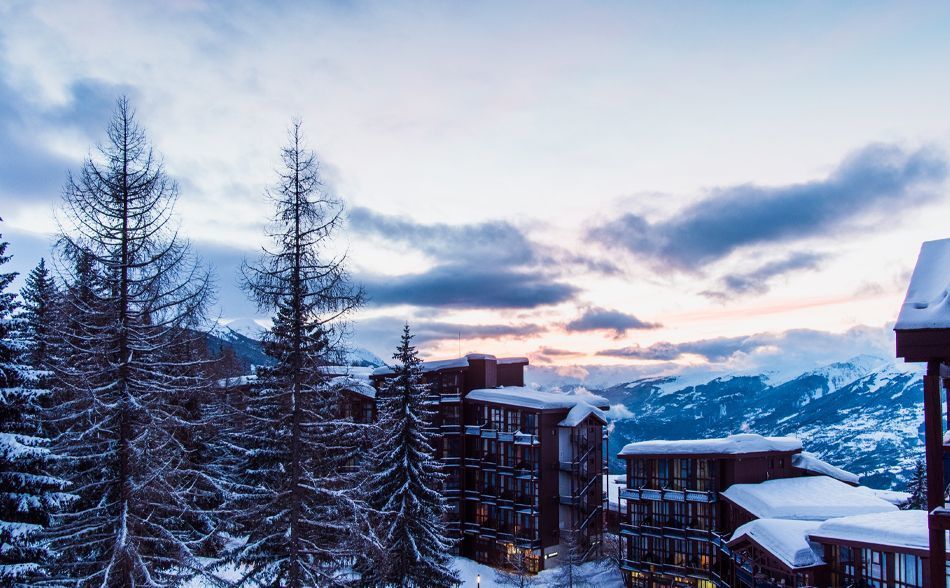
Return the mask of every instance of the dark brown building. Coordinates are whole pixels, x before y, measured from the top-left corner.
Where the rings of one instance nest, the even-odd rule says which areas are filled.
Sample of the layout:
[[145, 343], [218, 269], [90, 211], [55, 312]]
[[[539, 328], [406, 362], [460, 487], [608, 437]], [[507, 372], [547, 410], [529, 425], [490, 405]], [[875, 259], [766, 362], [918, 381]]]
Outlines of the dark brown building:
[[[529, 361], [523, 358], [496, 358], [490, 355], [474, 354], [459, 359], [425, 362], [422, 366], [432, 402], [439, 404], [432, 428], [440, 433], [437, 453], [449, 474], [443, 491], [450, 504], [450, 521], [460, 554], [483, 563], [500, 566], [520, 551], [527, 551], [528, 561], [537, 570], [556, 564], [565, 552], [564, 540], [571, 531], [583, 556], [600, 551], [604, 520], [604, 491], [601, 474], [605, 471], [605, 401], [597, 397], [582, 397], [525, 388], [523, 370]], [[390, 370], [383, 368], [373, 373], [374, 384], [379, 388]]]
[[[721, 439], [671, 441], [650, 441], [629, 444], [619, 454], [627, 463], [627, 483], [620, 488], [621, 509], [620, 514], [621, 565], [628, 585], [640, 587], [691, 586], [698, 587], [754, 585], [757, 563], [733, 552], [727, 543], [737, 528], [756, 519], [770, 516], [794, 518], [795, 499], [808, 501], [808, 486], [834, 491], [828, 504], [819, 499], [812, 511], [817, 520], [866, 512], [850, 509], [834, 500], [862, 502], [869, 510], [895, 510], [894, 506], [853, 487], [856, 477], [807, 454], [803, 458], [801, 441], [791, 438], [768, 438], [745, 433]], [[834, 473], [840, 480], [823, 474]]]

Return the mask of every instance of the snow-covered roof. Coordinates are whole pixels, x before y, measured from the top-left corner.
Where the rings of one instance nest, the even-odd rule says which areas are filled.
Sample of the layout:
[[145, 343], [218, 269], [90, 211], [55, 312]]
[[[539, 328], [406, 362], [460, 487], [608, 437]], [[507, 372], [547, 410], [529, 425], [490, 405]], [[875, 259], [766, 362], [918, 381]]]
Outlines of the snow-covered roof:
[[859, 484], [859, 476], [832, 465], [822, 460], [816, 455], [809, 452], [803, 451], [792, 456], [792, 463], [793, 467], [810, 472], [819, 474], [829, 476], [843, 482], [856, 486]]
[[502, 358], [497, 358], [497, 365], [522, 364], [528, 364], [529, 362], [528, 358], [524, 357], [506, 357]]
[[756, 434], [739, 434], [721, 438], [686, 440], [654, 440], [638, 442], [627, 444], [618, 455], [693, 455], [758, 453], [771, 451], [786, 452], [800, 451], [802, 447], [801, 441], [793, 437], [766, 437]]
[[[464, 368], [469, 366], [469, 360], [478, 360], [495, 359], [494, 355], [484, 354], [477, 354], [473, 353], [460, 358], [422, 362], [420, 367], [423, 372], [428, 372], [437, 371], [445, 369], [457, 369]], [[373, 370], [371, 375], [386, 375], [394, 373], [392, 366], [382, 366]]]
[[819, 544], [809, 541], [808, 535], [823, 524], [817, 521], [808, 521], [773, 519], [758, 519], [741, 526], [734, 532], [729, 542], [730, 546], [739, 539], [746, 538], [753, 540], [781, 561], [791, 568], [804, 568], [823, 564], [822, 548]]
[[229, 388], [249, 385], [257, 380], [257, 376], [252, 374], [248, 375], [245, 375], [225, 378], [217, 380], [217, 388]]
[[814, 540], [831, 539], [876, 544], [908, 549], [927, 550], [929, 546], [927, 512], [920, 510], [894, 510], [896, 511], [832, 519], [824, 522], [810, 535]]
[[950, 239], [923, 242], [899, 317], [894, 328], [900, 330], [933, 329], [950, 328], [950, 263]]
[[871, 494], [879, 498], [897, 506], [900, 506], [906, 503], [910, 498], [910, 493], [903, 491], [876, 489], [864, 486], [858, 486], [857, 489]]
[[549, 409], [572, 409], [578, 405], [592, 406], [591, 402], [607, 404], [607, 399], [594, 395], [586, 395], [582, 396], [557, 392], [542, 391], [526, 387], [511, 387], [473, 390], [466, 395], [466, 399], [504, 404], [544, 410]]
[[557, 425], [563, 427], [575, 427], [585, 420], [588, 416], [593, 415], [603, 424], [607, 424], [606, 414], [600, 409], [584, 401], [574, 405], [570, 410], [565, 418]]
[[803, 477], [771, 480], [756, 484], [734, 484], [722, 492], [723, 496], [758, 518], [767, 518], [820, 521], [838, 517], [897, 511], [897, 507], [871, 494], [827, 476], [809, 476]]
[[348, 390], [366, 397], [372, 399], [376, 397], [376, 390], [367, 380], [360, 378], [349, 376], [338, 376], [330, 380], [331, 387], [338, 389]]
[[374, 372], [375, 368], [359, 366], [320, 366], [319, 371], [324, 374], [331, 376], [351, 376], [367, 378]]

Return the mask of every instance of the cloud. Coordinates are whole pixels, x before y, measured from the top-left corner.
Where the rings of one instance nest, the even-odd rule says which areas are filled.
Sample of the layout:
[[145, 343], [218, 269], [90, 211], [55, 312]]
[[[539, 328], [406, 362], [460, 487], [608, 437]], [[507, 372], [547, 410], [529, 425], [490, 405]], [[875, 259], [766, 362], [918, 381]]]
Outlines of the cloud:
[[739, 295], [754, 293], [761, 294], [768, 291], [768, 280], [792, 272], [802, 270], [815, 270], [826, 257], [824, 254], [807, 252], [795, 252], [781, 259], [768, 262], [749, 272], [730, 274], [721, 279], [721, 290], [708, 290], [701, 293], [705, 296], [724, 300]]
[[614, 332], [616, 337], [621, 337], [629, 330], [657, 329], [661, 324], [645, 322], [633, 315], [624, 313], [616, 310], [612, 310], [596, 307], [589, 307], [576, 319], [567, 323], [565, 327], [568, 332], [580, 332], [602, 330], [609, 330]]
[[357, 278], [365, 287], [371, 305], [393, 305], [406, 304], [419, 306], [449, 308], [532, 308], [569, 301], [579, 293], [579, 288], [557, 280], [541, 270], [527, 269], [517, 269], [479, 265], [466, 266], [453, 264], [437, 266], [423, 273], [394, 276], [362, 275]]
[[620, 271], [610, 262], [537, 243], [528, 237], [523, 230], [507, 221], [500, 220], [466, 224], [420, 223], [406, 217], [383, 214], [363, 207], [356, 207], [349, 212], [348, 227], [354, 232], [370, 236], [406, 248], [420, 251], [435, 261], [435, 266], [424, 272], [393, 277], [368, 275], [361, 277], [372, 303], [381, 305], [410, 304], [420, 306], [463, 308], [529, 308], [572, 300], [580, 289], [563, 281], [562, 276], [571, 268], [581, 268], [590, 272], [608, 274]]
[[405, 217], [382, 214], [364, 207], [355, 207], [348, 212], [348, 227], [355, 232], [372, 235], [389, 242], [398, 243], [449, 263], [482, 263], [486, 260], [503, 260], [506, 265], [521, 265], [536, 262], [538, 258], [537, 245], [528, 239], [522, 231], [507, 221], [491, 221], [473, 224], [452, 225], [443, 223], [419, 223]]
[[894, 334], [887, 326], [880, 328], [864, 326], [856, 326], [842, 333], [836, 333], [807, 329], [795, 329], [777, 333], [761, 333], [745, 336], [712, 338], [678, 343], [661, 342], [645, 347], [638, 345], [599, 351], [597, 355], [605, 357], [662, 361], [674, 361], [691, 355], [701, 357], [711, 363], [733, 362], [748, 367], [754, 364], [765, 370], [812, 364], [816, 365], [844, 359], [857, 355], [870, 355], [887, 358], [893, 355], [892, 343]]
[[596, 355], [630, 359], [638, 359], [668, 361], [679, 359], [686, 355], [699, 355], [711, 362], [720, 362], [726, 360], [736, 353], [748, 347], [749, 337], [723, 337], [675, 344], [667, 342], [656, 343], [647, 347], [643, 347], [639, 344], [617, 349], [600, 350]]
[[825, 236], [832, 231], [857, 228], [860, 221], [875, 216], [892, 221], [902, 208], [918, 205], [937, 196], [939, 192], [927, 189], [945, 181], [949, 172], [945, 154], [932, 148], [925, 148], [909, 151], [895, 145], [873, 144], [848, 155], [826, 179], [775, 187], [746, 184], [714, 189], [704, 198], [664, 220], [652, 222], [637, 214], [629, 213], [592, 231], [591, 236], [609, 245], [619, 247], [657, 262], [682, 269], [695, 270], [706, 264], [720, 260], [743, 247], [789, 242], [815, 236]]
[[[417, 346], [442, 341], [454, 341], [458, 339], [465, 341], [485, 339], [522, 339], [538, 335], [548, 330], [544, 326], [531, 323], [504, 324], [498, 323], [470, 324], [435, 320], [417, 319], [408, 319]], [[384, 316], [363, 319], [354, 321], [353, 334], [359, 345], [367, 347], [379, 353], [386, 354], [394, 349], [399, 340], [406, 318]]]
[[93, 144], [95, 138], [103, 135], [116, 99], [123, 94], [134, 94], [133, 89], [126, 86], [119, 86], [92, 79], [82, 79], [71, 84], [68, 89], [69, 100], [63, 105], [44, 106], [37, 96], [15, 90], [0, 77], [0, 183], [0, 202], [6, 212], [30, 204], [56, 201], [60, 195], [68, 170], [77, 168], [81, 162], [70, 160], [47, 144], [48, 136], [67, 135], [71, 138], [78, 135], [84, 144]]

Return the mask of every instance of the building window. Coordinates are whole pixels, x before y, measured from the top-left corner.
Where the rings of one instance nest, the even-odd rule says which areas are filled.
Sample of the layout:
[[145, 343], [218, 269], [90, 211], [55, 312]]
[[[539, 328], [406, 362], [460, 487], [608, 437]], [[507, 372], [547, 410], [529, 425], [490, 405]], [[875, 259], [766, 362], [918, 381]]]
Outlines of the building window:
[[686, 459], [672, 459], [671, 462], [671, 476], [670, 489], [680, 490], [689, 489], [692, 487], [690, 477], [690, 465], [692, 460]]
[[863, 576], [868, 587], [873, 588], [882, 588], [887, 585], [887, 576], [884, 555], [882, 552], [864, 548], [861, 553], [863, 568]]
[[670, 484], [670, 460], [666, 459], [658, 459], [656, 462], [656, 472], [655, 488], [668, 488]]
[[922, 586], [922, 562], [921, 558], [912, 554], [903, 554], [899, 553], [894, 555], [895, 580], [894, 585], [897, 588], [903, 588], [918, 587]]
[[522, 432], [529, 434], [537, 435], [537, 413], [525, 413], [524, 424]]
[[515, 432], [520, 430], [520, 415], [521, 417], [520, 411], [514, 410], [507, 410], [507, 421], [506, 430], [510, 432]]

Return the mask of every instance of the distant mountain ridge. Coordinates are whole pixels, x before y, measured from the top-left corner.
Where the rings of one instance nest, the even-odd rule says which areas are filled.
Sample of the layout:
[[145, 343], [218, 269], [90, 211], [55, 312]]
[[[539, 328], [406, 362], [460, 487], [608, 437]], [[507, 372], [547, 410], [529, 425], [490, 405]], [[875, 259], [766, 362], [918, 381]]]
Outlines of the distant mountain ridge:
[[[261, 339], [267, 330], [257, 321], [246, 321], [242, 320], [229, 322], [225, 325], [217, 325], [207, 336], [209, 350], [215, 355], [220, 355], [223, 349], [228, 348], [232, 350], [239, 363], [249, 370], [253, 366], [271, 366], [275, 361], [264, 352]], [[380, 367], [384, 364], [383, 360], [368, 350], [361, 348], [354, 348], [346, 351], [343, 361], [346, 365], [354, 367]]]
[[635, 416], [614, 421], [610, 439], [611, 466], [613, 470], [621, 466], [614, 456], [628, 442], [660, 438], [682, 439], [719, 436], [740, 432], [753, 432], [765, 435], [793, 435], [802, 438], [806, 449], [835, 465], [862, 476], [862, 483], [876, 487], [903, 489], [917, 458], [923, 455], [922, 372], [880, 358], [861, 355], [848, 361], [831, 364], [782, 382], [774, 382], [766, 375], [724, 376], [696, 385], [680, 385], [678, 377], [648, 378], [624, 383], [597, 391], [614, 404], [622, 404]]

